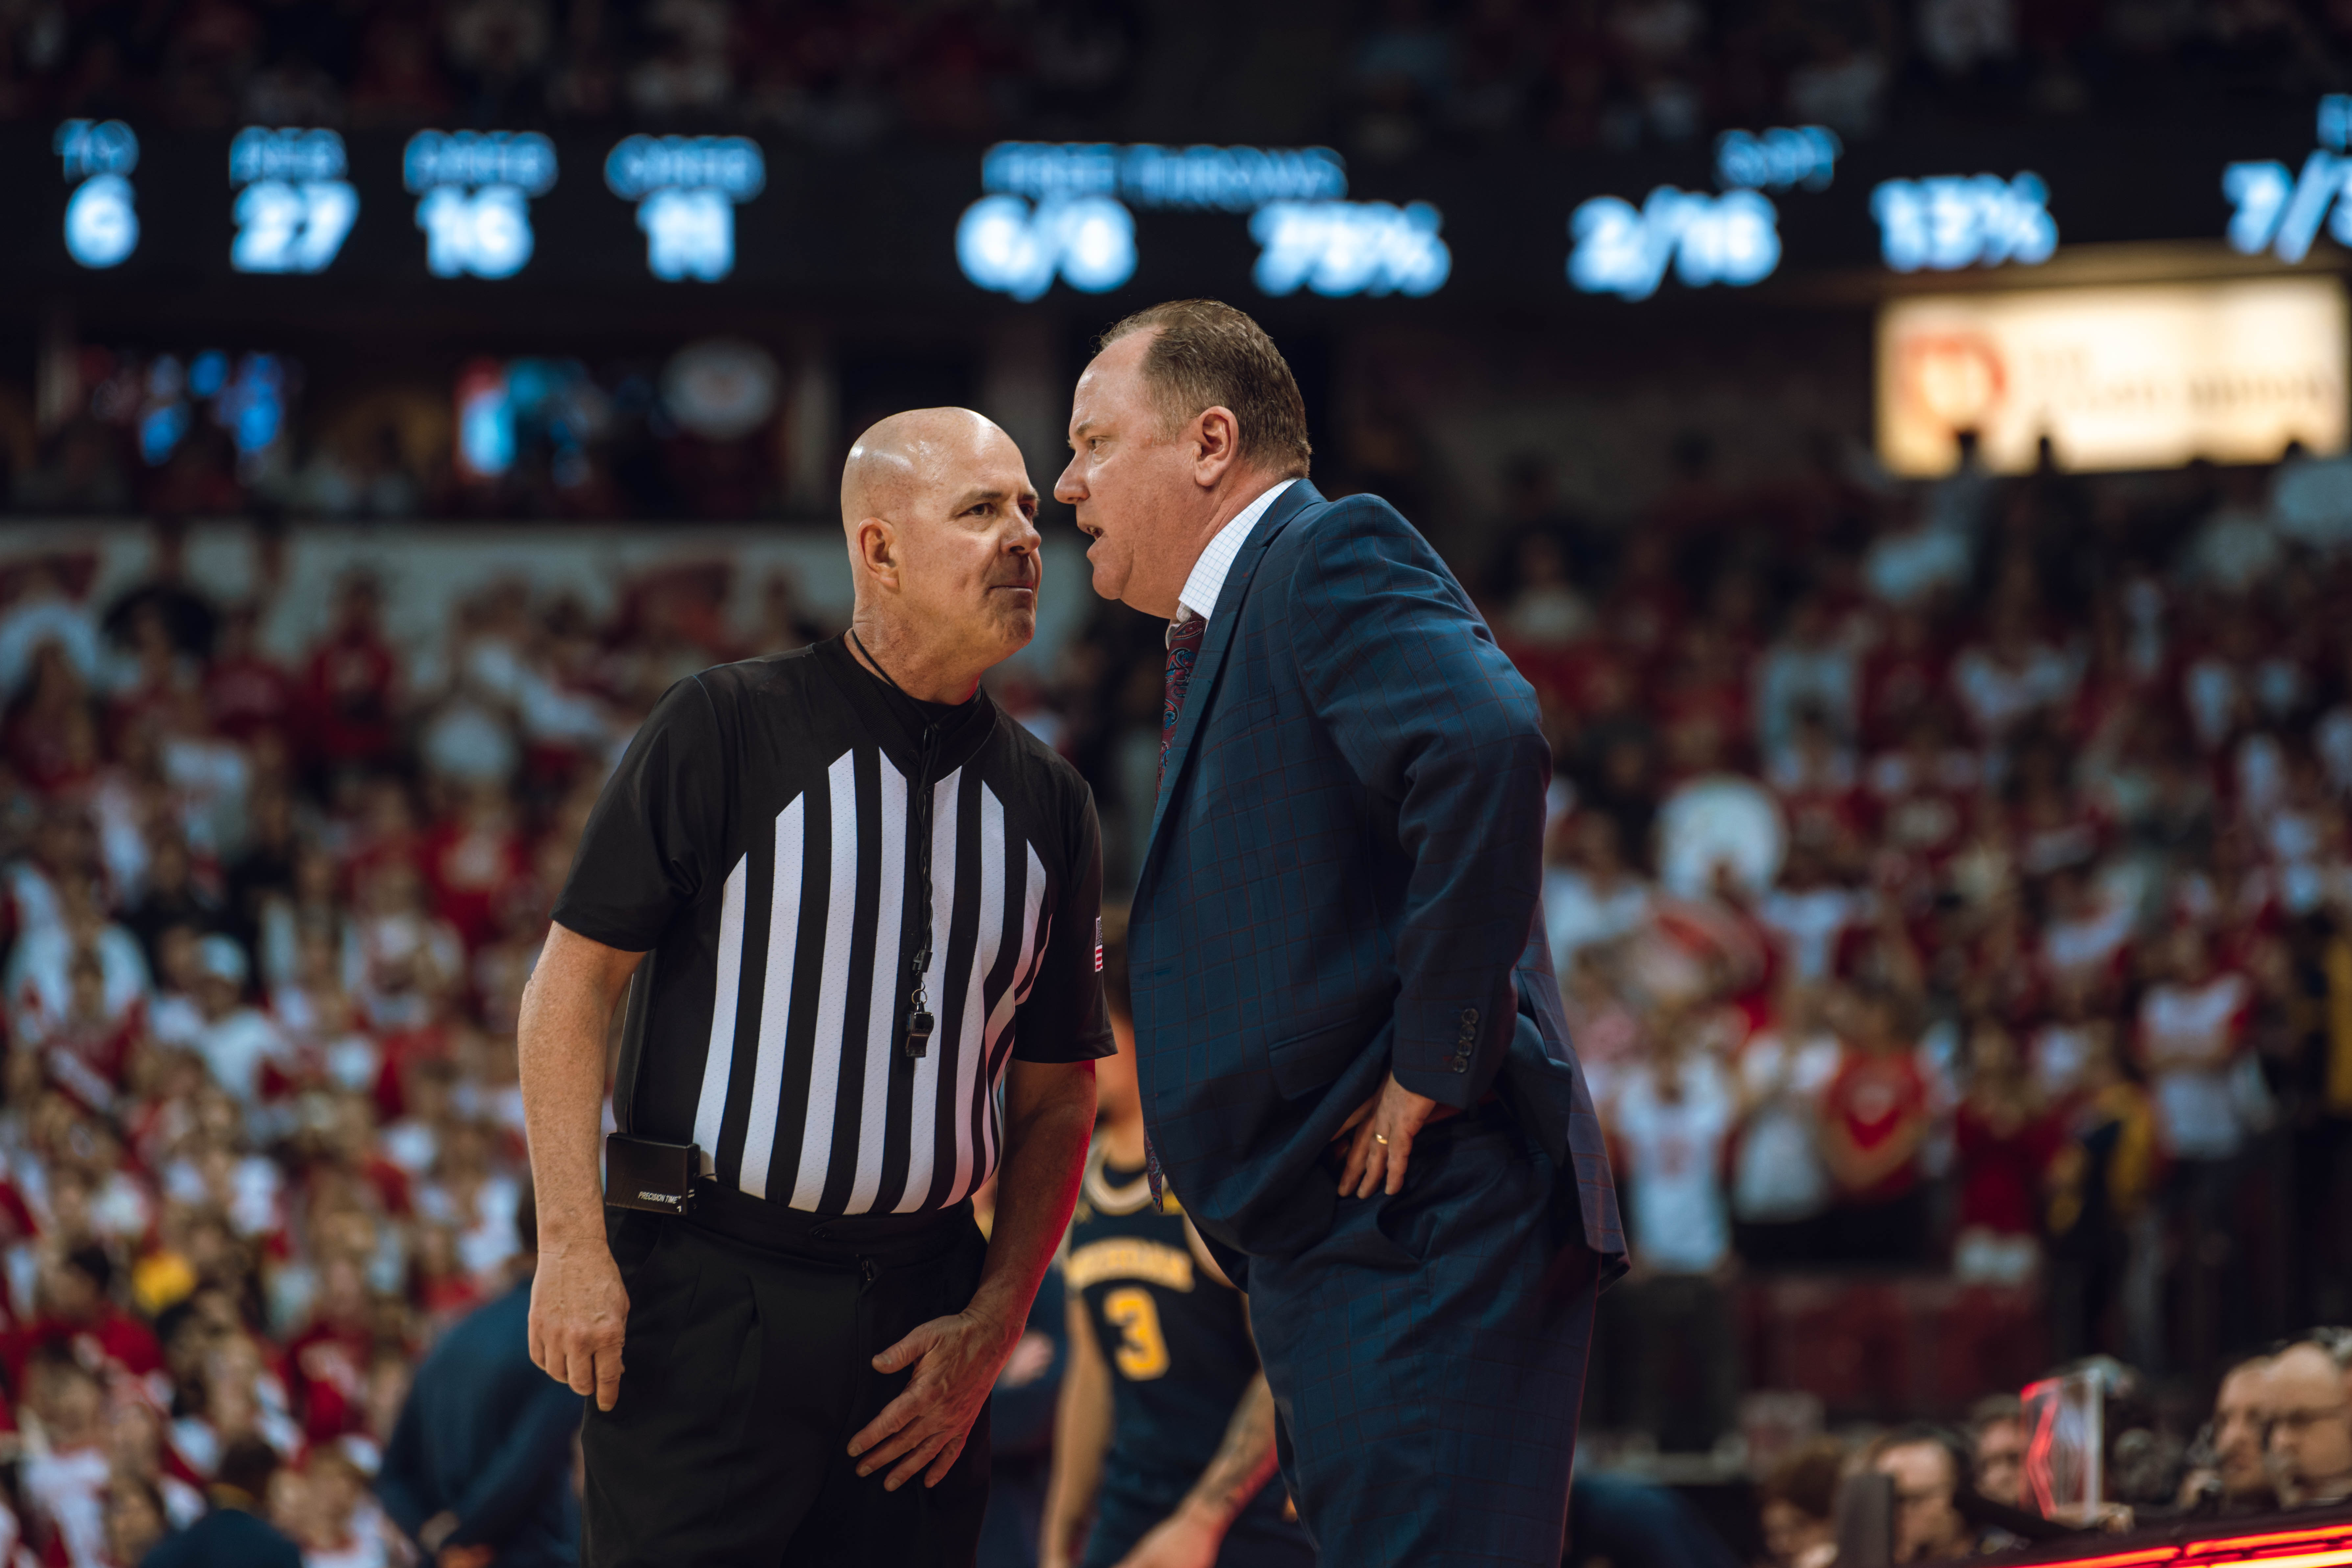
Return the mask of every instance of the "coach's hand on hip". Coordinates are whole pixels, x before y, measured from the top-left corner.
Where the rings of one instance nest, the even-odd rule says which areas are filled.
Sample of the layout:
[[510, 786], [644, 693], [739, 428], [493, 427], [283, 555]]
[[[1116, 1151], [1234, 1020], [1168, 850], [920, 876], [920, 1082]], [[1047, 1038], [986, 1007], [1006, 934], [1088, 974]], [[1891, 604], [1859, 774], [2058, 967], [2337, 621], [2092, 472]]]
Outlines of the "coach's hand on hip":
[[1381, 1190], [1393, 1195], [1402, 1190], [1414, 1138], [1430, 1122], [1456, 1113], [1454, 1109], [1404, 1088], [1391, 1073], [1377, 1098], [1365, 1101], [1343, 1124], [1339, 1137], [1350, 1140], [1338, 1188], [1340, 1194], [1369, 1198]]

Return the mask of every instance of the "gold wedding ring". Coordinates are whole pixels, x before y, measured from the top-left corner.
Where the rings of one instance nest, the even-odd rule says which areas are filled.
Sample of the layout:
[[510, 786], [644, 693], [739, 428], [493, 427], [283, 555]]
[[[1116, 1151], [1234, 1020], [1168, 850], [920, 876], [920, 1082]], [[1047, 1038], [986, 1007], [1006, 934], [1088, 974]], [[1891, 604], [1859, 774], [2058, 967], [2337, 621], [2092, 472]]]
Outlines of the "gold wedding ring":
[[1387, 1135], [1375, 1131], [1374, 1136], [1376, 1142], [1384, 1147], [1389, 1145], [1390, 1141]]

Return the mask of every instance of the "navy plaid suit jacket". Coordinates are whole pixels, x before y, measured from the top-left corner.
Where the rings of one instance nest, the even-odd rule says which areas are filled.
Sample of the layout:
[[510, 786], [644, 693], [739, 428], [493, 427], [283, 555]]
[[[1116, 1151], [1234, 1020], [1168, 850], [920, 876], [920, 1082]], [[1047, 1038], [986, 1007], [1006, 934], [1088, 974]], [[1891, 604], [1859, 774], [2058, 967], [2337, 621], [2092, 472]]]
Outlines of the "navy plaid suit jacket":
[[1336, 1205], [1333, 1177], [1316, 1163], [1342, 1121], [1393, 1071], [1405, 1088], [1465, 1110], [1498, 1089], [1523, 1128], [1544, 1145], [1606, 1275], [1621, 1269], [1624, 1249], [1601, 1131], [1569, 1041], [1540, 914], [1541, 842], [1551, 761], [1534, 697], [1441, 558], [1393, 507], [1370, 495], [1328, 501], [1301, 479], [1258, 522], [1224, 580], [1173, 736], [1130, 920], [1130, 964], [1139, 1073], [1155, 1153], [1190, 1215], [1211, 1239], [1243, 1255], [1293, 1256], [1328, 1234]]

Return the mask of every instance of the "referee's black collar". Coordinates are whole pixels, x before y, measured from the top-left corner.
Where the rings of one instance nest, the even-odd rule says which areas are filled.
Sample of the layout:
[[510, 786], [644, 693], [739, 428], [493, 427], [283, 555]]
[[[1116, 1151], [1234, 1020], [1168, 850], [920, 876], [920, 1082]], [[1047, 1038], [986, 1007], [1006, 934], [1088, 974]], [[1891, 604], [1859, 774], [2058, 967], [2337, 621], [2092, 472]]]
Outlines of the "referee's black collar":
[[868, 670], [850, 650], [845, 634], [814, 645], [811, 652], [832, 677], [877, 742], [904, 773], [911, 777], [919, 768], [922, 731], [928, 715], [921, 709], [936, 710], [941, 731], [933, 777], [944, 777], [976, 753], [993, 731], [999, 711], [985, 689], [977, 689], [968, 701], [952, 707], [919, 703]]

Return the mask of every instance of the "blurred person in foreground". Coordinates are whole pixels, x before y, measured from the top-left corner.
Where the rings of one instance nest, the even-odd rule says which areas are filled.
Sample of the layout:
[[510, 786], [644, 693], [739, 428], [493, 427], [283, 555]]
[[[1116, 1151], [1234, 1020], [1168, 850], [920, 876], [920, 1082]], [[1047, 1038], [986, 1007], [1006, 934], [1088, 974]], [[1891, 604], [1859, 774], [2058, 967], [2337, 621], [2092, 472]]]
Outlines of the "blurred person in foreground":
[[1967, 1453], [1951, 1436], [1933, 1426], [1916, 1426], [1898, 1428], [1874, 1443], [1869, 1468], [1893, 1479], [1895, 1497], [1892, 1561], [1898, 1565], [1972, 1555], [1984, 1548], [1978, 1532], [1958, 1506], [1962, 1492], [1975, 1484]]
[[2263, 1411], [2268, 1429], [2266, 1461], [2282, 1503], [2291, 1509], [2334, 1507], [2352, 1499], [2352, 1330], [2321, 1329], [2277, 1353], [2265, 1377]]
[[1152, 1158], [1228, 1277], [1245, 1292], [1276, 1412], [1283, 1477], [1324, 1560], [1357, 1567], [1559, 1563], [1575, 1431], [1597, 1289], [1623, 1255], [1602, 1135], [1567, 1035], [1541, 914], [1542, 841], [1551, 757], [1536, 700], [1436, 552], [1391, 505], [1366, 494], [1328, 502], [1310, 485], [1306, 410], [1289, 365], [1256, 323], [1227, 304], [1194, 300], [1155, 306], [1111, 328], [1076, 388], [1068, 433], [1074, 455], [1055, 489], [1088, 537], [1095, 590], [1167, 623], [1160, 781], [1129, 928], [1137, 1047]]
[[1759, 1486], [1759, 1511], [1766, 1553], [1774, 1568], [1831, 1568], [1837, 1555], [1835, 1526], [1836, 1500], [1846, 1457], [1843, 1447], [1834, 1439], [1823, 1437], [1804, 1444], [1778, 1461]]
[[582, 1417], [583, 1397], [541, 1374], [530, 1355], [528, 1320], [538, 1240], [535, 1205], [527, 1190], [516, 1215], [520, 1255], [509, 1262], [509, 1290], [449, 1329], [419, 1368], [383, 1457], [375, 1489], [387, 1513], [438, 1568], [549, 1568], [578, 1563], [579, 1511], [572, 1477], [573, 1439]]
[[2023, 1490], [2023, 1469], [2028, 1444], [2027, 1426], [2021, 1401], [2014, 1394], [1992, 1394], [1978, 1401], [1969, 1411], [1969, 1429], [1971, 1447], [1971, 1468], [1976, 1493], [1982, 1497], [2009, 1507], [2019, 1507]]
[[1146, 1170], [1144, 1116], [1136, 1079], [1124, 913], [1105, 916], [1105, 993], [1118, 1054], [1097, 1064], [1098, 1131], [1089, 1156], [1063, 1262], [1071, 1354], [1062, 1395], [1038, 1568], [1312, 1568], [1317, 1554], [1287, 1510], [1276, 1474], [1274, 1405], [1251, 1337], [1246, 1303], [1211, 1258], [1172, 1196], [1154, 1202]]
[[277, 1453], [262, 1438], [248, 1436], [231, 1442], [225, 1451], [209, 1487], [210, 1511], [187, 1529], [164, 1540], [143, 1558], [141, 1568], [303, 1568], [300, 1549], [265, 1519], [266, 1503], [279, 1464]]
[[2267, 1512], [2277, 1507], [2277, 1494], [2265, 1461], [2269, 1375], [2274, 1358], [2265, 1353], [2243, 1359], [2227, 1370], [2220, 1380], [2212, 1416], [2200, 1438], [2202, 1462], [2185, 1479], [2179, 1501], [2198, 1513], [2240, 1514]]
[[[1017, 1344], [1073, 1205], [1094, 1116], [1093, 1059], [1112, 1050], [1096, 953], [1102, 860], [1093, 800], [1075, 769], [1000, 711], [979, 680], [1034, 637], [1040, 572], [1034, 491], [1011, 438], [971, 410], [929, 408], [882, 420], [852, 446], [840, 495], [856, 602], [851, 631], [813, 647], [710, 668], [676, 682], [637, 732], [592, 813], [521, 1008], [519, 1061], [542, 1234], [529, 1324], [533, 1360], [594, 1402], [584, 1416], [584, 1560], [603, 1568], [776, 1562], [964, 1567], [974, 1561], [988, 1494], [988, 1397]], [[612, 1014], [635, 974], [640, 984], [612, 1084], [611, 1193], [598, 1169]], [[1002, 1169], [994, 1225], [982, 1235], [971, 1194]]]

